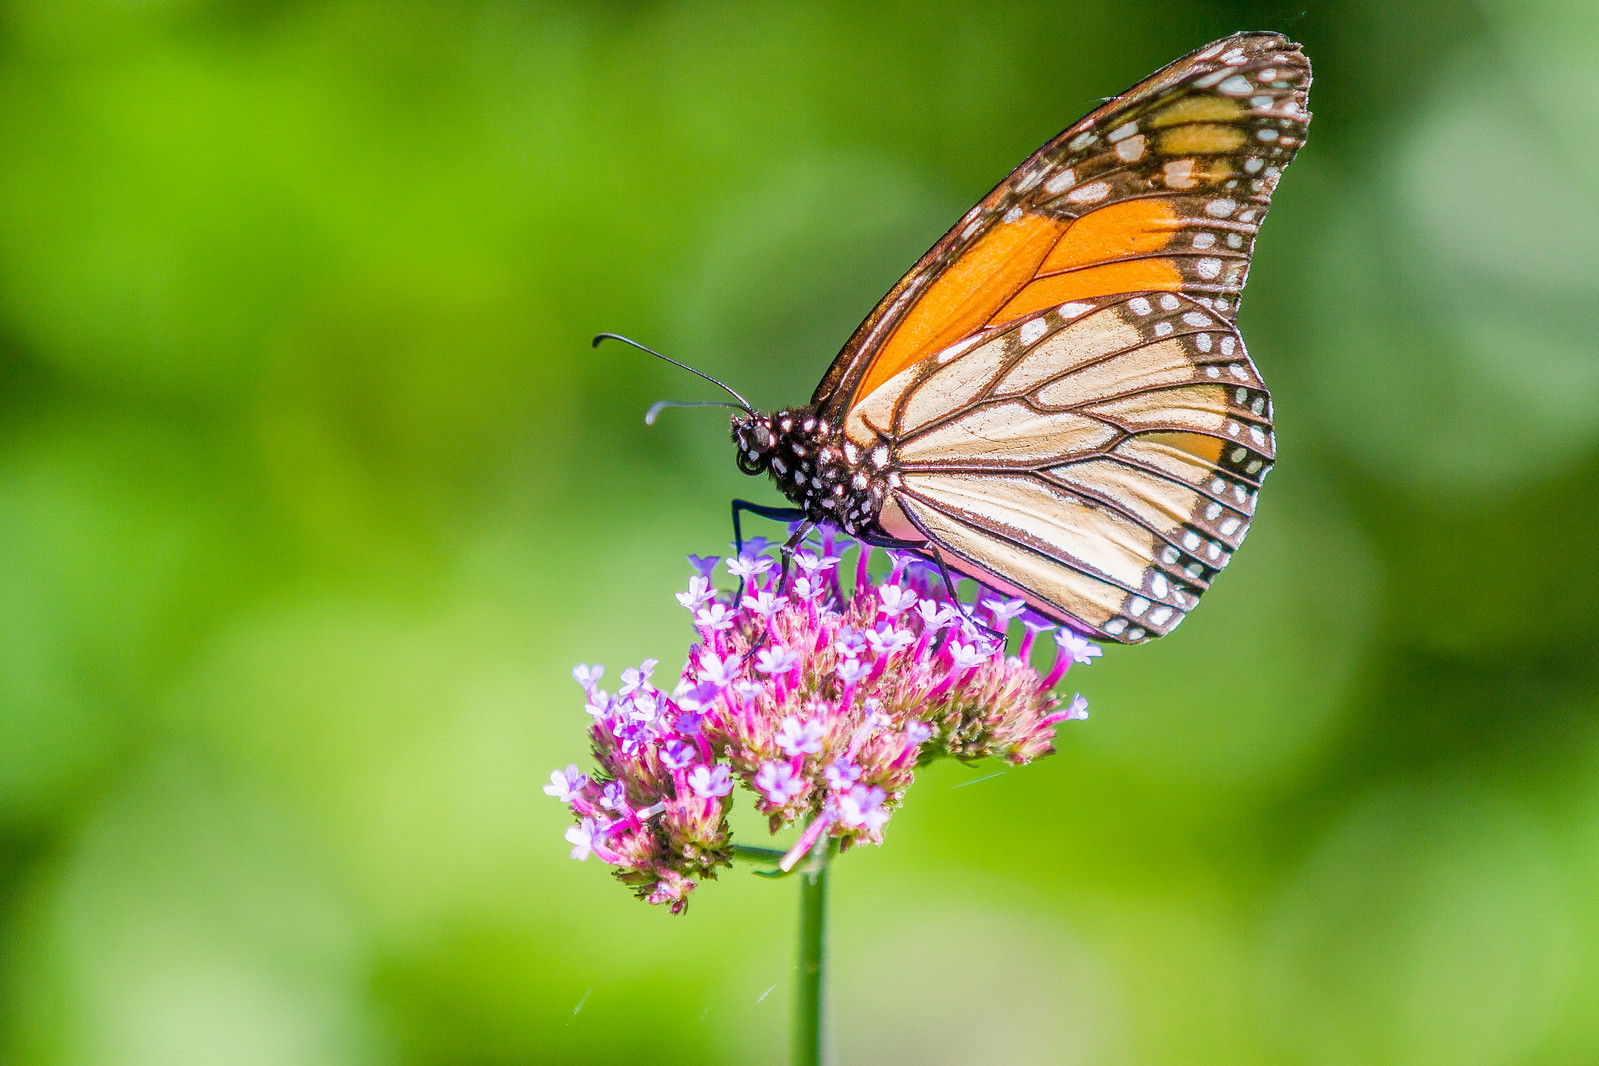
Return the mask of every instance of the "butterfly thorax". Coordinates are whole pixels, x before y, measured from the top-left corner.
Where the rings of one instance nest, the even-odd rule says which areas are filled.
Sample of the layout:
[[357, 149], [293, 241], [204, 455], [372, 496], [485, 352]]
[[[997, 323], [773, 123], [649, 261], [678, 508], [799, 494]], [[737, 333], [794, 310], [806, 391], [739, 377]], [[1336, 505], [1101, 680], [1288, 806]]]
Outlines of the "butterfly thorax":
[[845, 436], [841, 427], [818, 415], [813, 407], [798, 407], [766, 415], [738, 416], [733, 419], [733, 439], [738, 448], [738, 465], [745, 474], [756, 475], [768, 471], [779, 489], [814, 522], [832, 524], [853, 535], [876, 530], [892, 479], [889, 449], [885, 443], [866, 451]]

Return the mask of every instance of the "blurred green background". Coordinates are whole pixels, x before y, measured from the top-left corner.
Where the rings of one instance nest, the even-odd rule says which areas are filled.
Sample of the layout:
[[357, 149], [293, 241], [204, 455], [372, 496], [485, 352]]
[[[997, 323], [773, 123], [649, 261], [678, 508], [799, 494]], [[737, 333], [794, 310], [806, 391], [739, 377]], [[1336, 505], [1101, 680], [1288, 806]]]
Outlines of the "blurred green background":
[[568, 861], [564, 811], [539, 786], [587, 749], [574, 662], [680, 661], [691, 633], [670, 594], [687, 580], [683, 554], [719, 548], [731, 494], [772, 495], [736, 474], [722, 413], [674, 412], [648, 431], [639, 415], [656, 398], [711, 396], [708, 386], [623, 348], [589, 350], [596, 330], [622, 330], [726, 378], [763, 406], [801, 401], [862, 314], [948, 223], [1037, 145], [1112, 93], [1203, 42], [1240, 29], [1284, 29], [1316, 64], [1312, 132], [1264, 231], [1241, 324], [1277, 398], [1281, 457], [1248, 549], [1179, 634], [1072, 674], [1095, 710], [1049, 761], [992, 778], [955, 765], [926, 772], [880, 849], [848, 855], [834, 878], [836, 1035], [843, 1063], [1579, 1064], [1599, 1060], [1599, 357], [1599, 10], [1585, 0], [1281, 3], [407, 3], [81, 0], [0, 7], [0, 1060], [9, 1066], [762, 1062], [784, 1054], [796, 891], [738, 873], [702, 887], [683, 920], [635, 902], [597, 864]]

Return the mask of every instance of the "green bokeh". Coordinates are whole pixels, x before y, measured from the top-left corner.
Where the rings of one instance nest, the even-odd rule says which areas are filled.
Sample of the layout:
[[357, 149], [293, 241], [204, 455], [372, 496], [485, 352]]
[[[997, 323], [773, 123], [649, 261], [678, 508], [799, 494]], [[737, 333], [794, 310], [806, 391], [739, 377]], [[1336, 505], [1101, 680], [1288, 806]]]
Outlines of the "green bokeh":
[[997, 775], [944, 765], [926, 771], [881, 849], [850, 854], [835, 876], [835, 1029], [843, 1063], [1573, 1064], [1599, 1060], [1599, 250], [1599, 13], [1587, 0], [1484, 0], [1476, 5], [1065, 3], [411, 3], [80, 0], [0, 8], [0, 1061], [12, 1066], [777, 1062], [785, 1039], [795, 891], [737, 873], [702, 888], [684, 919], [637, 904], [596, 865], [567, 861], [563, 810], [539, 793], [549, 769], [583, 758], [585, 718], [570, 665], [682, 655], [682, 556], [721, 544], [730, 495], [768, 492], [738, 477], [720, 416], [682, 411], [645, 430], [638, 417], [652, 400], [707, 391], [665, 365], [586, 342], [599, 329], [626, 331], [727, 378], [763, 406], [799, 401], [874, 299], [979, 193], [1095, 101], [1204, 41], [1244, 28], [1288, 31], [1317, 63], [1312, 135], [1261, 238], [1242, 324], [1277, 400], [1281, 458], [1248, 548], [1181, 632], [1075, 675], [1095, 710], [1045, 763]]

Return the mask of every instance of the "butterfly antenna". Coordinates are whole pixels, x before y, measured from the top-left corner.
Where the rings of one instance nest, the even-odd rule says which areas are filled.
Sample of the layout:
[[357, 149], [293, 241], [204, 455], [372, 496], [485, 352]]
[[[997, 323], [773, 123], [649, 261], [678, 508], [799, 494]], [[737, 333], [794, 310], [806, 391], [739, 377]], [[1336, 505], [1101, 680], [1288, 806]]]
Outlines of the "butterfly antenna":
[[648, 409], [644, 421], [646, 426], [652, 426], [662, 410], [669, 408], [720, 407], [736, 409], [742, 409], [739, 404], [725, 401], [681, 401], [663, 400], [656, 403]]
[[[660, 353], [626, 337], [611, 333], [601, 333], [593, 338], [592, 344], [595, 348], [603, 341], [608, 339], [622, 342], [674, 365], [716, 385], [734, 397], [738, 402], [738, 406], [751, 415], [755, 414], [753, 407], [736, 391], [716, 378]], [[654, 414], [661, 404], [651, 409]], [[652, 420], [647, 416], [647, 422]]]

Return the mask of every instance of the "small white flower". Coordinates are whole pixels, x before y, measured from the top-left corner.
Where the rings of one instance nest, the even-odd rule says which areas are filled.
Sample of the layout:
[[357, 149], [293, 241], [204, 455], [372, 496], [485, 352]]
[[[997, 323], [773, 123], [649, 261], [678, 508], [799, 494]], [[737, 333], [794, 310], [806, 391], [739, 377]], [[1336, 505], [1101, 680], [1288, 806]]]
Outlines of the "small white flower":
[[703, 576], [694, 576], [690, 582], [689, 588], [686, 592], [675, 594], [679, 603], [691, 611], [696, 611], [715, 595], [708, 578]]
[[883, 789], [873, 786], [856, 785], [845, 795], [838, 799], [839, 820], [846, 826], [864, 828], [870, 831], [877, 831], [889, 819], [889, 813], [881, 807], [886, 797]]
[[911, 589], [895, 585], [889, 585], [880, 588], [880, 609], [882, 614], [891, 619], [897, 618], [908, 610], [915, 608], [920, 601], [920, 597]]
[[976, 666], [982, 662], [988, 657], [987, 653], [979, 648], [974, 644], [964, 644], [957, 641], [952, 641], [947, 645], [956, 671], [965, 670]]
[[544, 786], [544, 793], [558, 799], [565, 804], [571, 802], [589, 781], [587, 775], [581, 773], [575, 764], [569, 764], [564, 771], [557, 770], [551, 774], [551, 784]]
[[792, 758], [804, 754], [814, 754], [820, 752], [825, 729], [821, 722], [813, 720], [802, 721], [790, 714], [783, 719], [775, 738], [776, 742], [786, 755]]
[[1075, 632], [1063, 626], [1056, 631], [1054, 638], [1062, 653], [1069, 657], [1071, 664], [1086, 665], [1093, 659], [1102, 655], [1102, 648]]
[[787, 599], [770, 590], [766, 590], [754, 595], [746, 595], [742, 601], [742, 606], [746, 609], [752, 611], [768, 621], [780, 610], [787, 605]]
[[793, 649], [780, 645], [773, 645], [759, 650], [756, 654], [756, 670], [769, 675], [785, 674], [797, 666], [800, 660], [799, 653]]
[[866, 663], [859, 660], [846, 658], [841, 660], [836, 667], [836, 673], [840, 680], [847, 684], [853, 684], [858, 683], [870, 673], [871, 667]]
[[696, 625], [703, 629], [719, 632], [731, 629], [735, 623], [735, 616], [733, 611], [725, 604], [718, 602], [711, 602], [696, 613], [695, 618]]
[[608, 827], [594, 818], [584, 818], [579, 825], [570, 827], [565, 832], [565, 839], [572, 844], [571, 858], [580, 861], [586, 860], [605, 834]]

